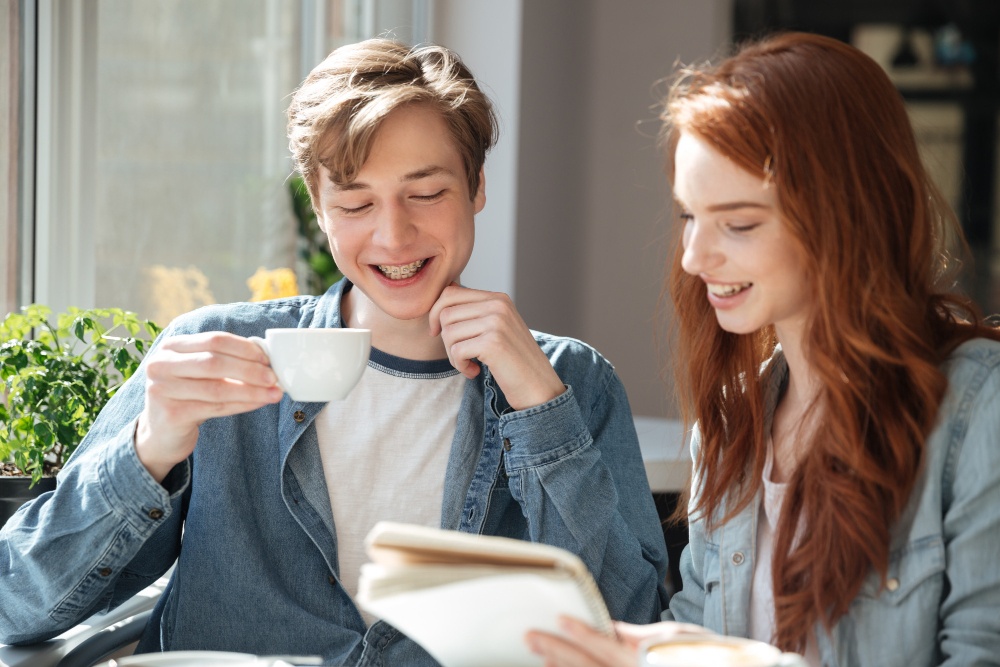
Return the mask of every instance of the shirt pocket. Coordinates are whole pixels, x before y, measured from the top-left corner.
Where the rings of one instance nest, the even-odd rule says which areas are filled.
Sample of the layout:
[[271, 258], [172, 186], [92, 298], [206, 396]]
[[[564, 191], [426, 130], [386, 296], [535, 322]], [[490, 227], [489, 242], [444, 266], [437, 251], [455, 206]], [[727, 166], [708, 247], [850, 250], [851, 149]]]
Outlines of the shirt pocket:
[[703, 625], [718, 632], [723, 632], [723, 598], [722, 573], [719, 546], [711, 544], [706, 544], [703, 563], [703, 578], [704, 594]]
[[[891, 555], [884, 587], [878, 574], [873, 572], [867, 577], [849, 612], [857, 639], [856, 644], [861, 665], [906, 665], [912, 667], [929, 663], [929, 657], [937, 654], [936, 643], [939, 610], [944, 587], [946, 560], [942, 537], [936, 535], [917, 539]], [[905, 636], [899, 632], [902, 627], [906, 629]]]

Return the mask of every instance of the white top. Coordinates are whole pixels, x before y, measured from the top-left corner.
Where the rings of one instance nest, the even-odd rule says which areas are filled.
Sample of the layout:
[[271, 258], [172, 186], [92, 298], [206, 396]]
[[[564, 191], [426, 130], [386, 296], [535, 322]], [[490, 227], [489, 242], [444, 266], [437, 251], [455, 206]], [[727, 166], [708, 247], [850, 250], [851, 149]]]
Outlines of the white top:
[[[316, 424], [320, 455], [330, 498], [337, 538], [340, 584], [355, 599], [360, 568], [368, 559], [364, 551], [364, 538], [376, 522], [383, 520], [440, 527], [445, 472], [466, 380], [447, 360], [415, 361], [399, 358], [372, 348], [371, 359], [358, 384], [343, 401], [330, 402], [317, 415]], [[374, 618], [361, 612], [369, 626]]]
[[[755, 566], [750, 596], [749, 633], [751, 639], [772, 643], [775, 630], [775, 613], [773, 593], [772, 564], [774, 540], [774, 534], [789, 484], [770, 481], [773, 467], [773, 451], [772, 440], [768, 438], [766, 463], [762, 474], [763, 478], [764, 491], [761, 510], [758, 515]], [[821, 662], [814, 634], [810, 632], [807, 640], [806, 651], [804, 656], [808, 664], [815, 667], [821, 667]]]

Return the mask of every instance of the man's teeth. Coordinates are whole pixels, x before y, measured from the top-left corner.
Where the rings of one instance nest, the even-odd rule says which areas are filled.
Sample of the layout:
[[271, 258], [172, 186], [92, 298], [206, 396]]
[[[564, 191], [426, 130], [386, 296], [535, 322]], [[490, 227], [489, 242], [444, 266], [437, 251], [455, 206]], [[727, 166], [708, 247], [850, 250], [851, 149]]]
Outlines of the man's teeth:
[[715, 296], [724, 297], [729, 297], [739, 293], [753, 285], [748, 282], [747, 283], [726, 285], [712, 284], [708, 284], [708, 291]]
[[391, 280], [400, 280], [411, 277], [417, 273], [424, 264], [426, 260], [422, 259], [405, 265], [378, 265], [379, 270], [387, 277]]

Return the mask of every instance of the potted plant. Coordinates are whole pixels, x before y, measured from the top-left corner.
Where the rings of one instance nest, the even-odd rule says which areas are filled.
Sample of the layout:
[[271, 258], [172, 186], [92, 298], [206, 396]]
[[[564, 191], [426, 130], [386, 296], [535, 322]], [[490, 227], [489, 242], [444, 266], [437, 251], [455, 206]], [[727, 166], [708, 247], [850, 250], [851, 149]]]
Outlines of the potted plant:
[[114, 308], [92, 309], [69, 308], [53, 318], [52, 309], [34, 303], [8, 315], [0, 323], [0, 379], [4, 383], [0, 406], [0, 526], [27, 500], [55, 487], [55, 476], [89, 430], [98, 413], [123, 382], [134, 373], [161, 327], [131, 312]]

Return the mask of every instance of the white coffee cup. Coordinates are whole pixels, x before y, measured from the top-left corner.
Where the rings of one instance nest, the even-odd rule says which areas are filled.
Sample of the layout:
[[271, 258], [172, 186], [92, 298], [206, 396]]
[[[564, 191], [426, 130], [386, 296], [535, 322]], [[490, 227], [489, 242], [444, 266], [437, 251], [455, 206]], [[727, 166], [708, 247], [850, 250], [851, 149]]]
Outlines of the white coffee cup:
[[250, 337], [252, 341], [259, 345], [268, 357], [272, 368], [277, 376], [279, 385], [293, 400], [304, 402], [328, 402], [345, 398], [360, 379], [367, 365], [371, 347], [371, 331], [367, 329], [335, 328], [274, 328], [266, 330], [264, 338]]
[[693, 636], [672, 636], [668, 638], [652, 638], [639, 645], [640, 667], [701, 667], [705, 666], [720, 667], [808, 667], [801, 655], [785, 652], [767, 643], [743, 638], [718, 635], [697, 635]]

